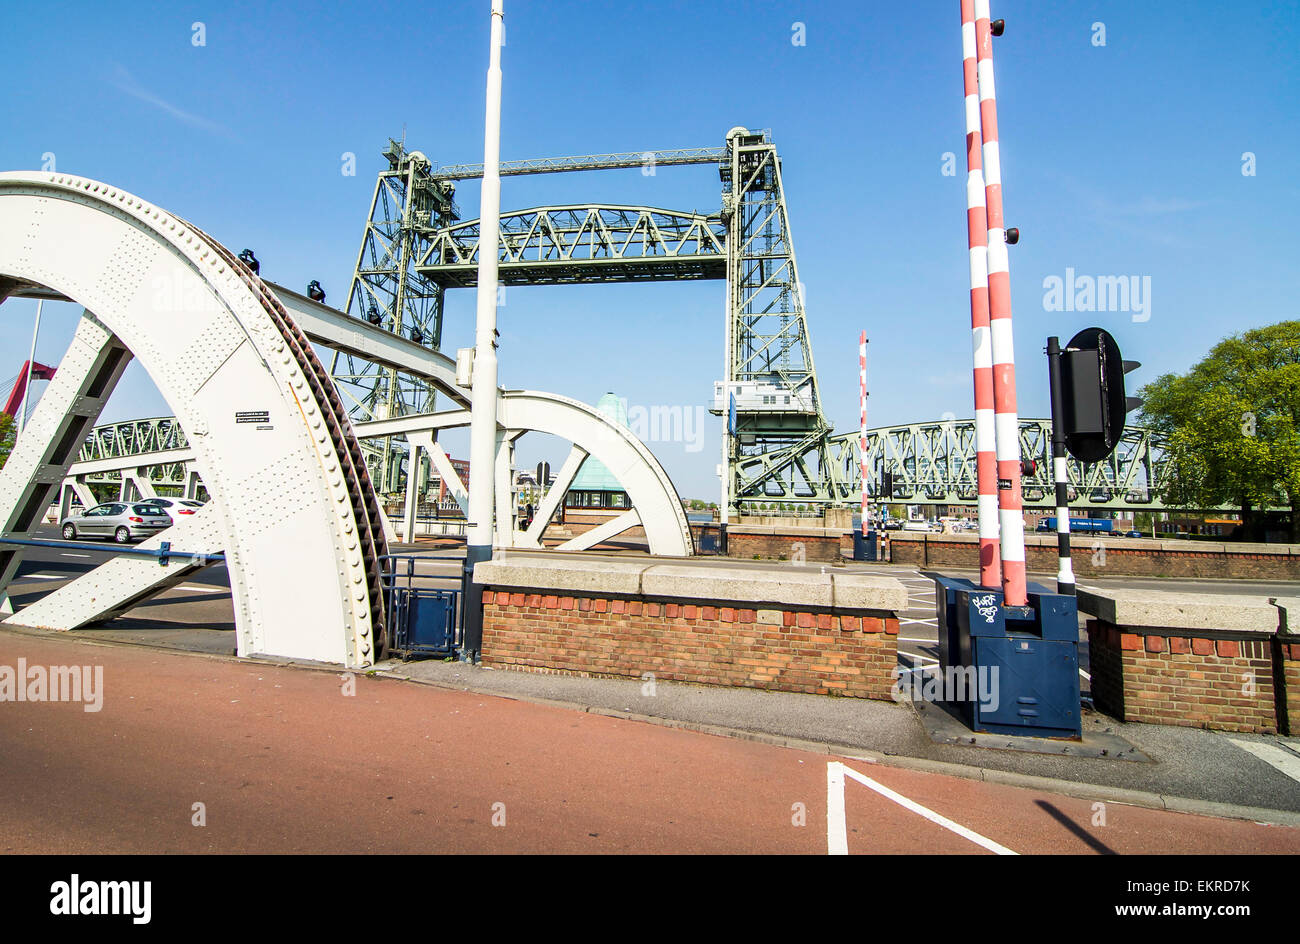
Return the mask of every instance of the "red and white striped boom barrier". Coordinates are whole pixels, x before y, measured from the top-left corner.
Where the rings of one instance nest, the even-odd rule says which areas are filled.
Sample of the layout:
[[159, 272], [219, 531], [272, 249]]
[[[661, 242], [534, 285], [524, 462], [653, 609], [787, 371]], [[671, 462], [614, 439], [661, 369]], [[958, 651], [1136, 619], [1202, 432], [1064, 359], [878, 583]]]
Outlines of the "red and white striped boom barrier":
[[992, 354], [999, 511], [999, 532], [1004, 600], [1006, 606], [1025, 606], [1027, 601], [1024, 533], [1015, 374], [1009, 270], [1003, 206], [995, 90], [988, 0], [974, 0], [977, 68], [988, 235], [988, 292]]
[[1001, 567], [999, 543], [997, 475], [992, 347], [990, 337], [989, 295], [987, 262], [988, 226], [986, 214], [977, 66], [974, 0], [961, 0], [967, 163], [967, 223], [969, 248], [970, 296], [973, 359], [980, 580], [981, 586], [992, 589], [1001, 587]]

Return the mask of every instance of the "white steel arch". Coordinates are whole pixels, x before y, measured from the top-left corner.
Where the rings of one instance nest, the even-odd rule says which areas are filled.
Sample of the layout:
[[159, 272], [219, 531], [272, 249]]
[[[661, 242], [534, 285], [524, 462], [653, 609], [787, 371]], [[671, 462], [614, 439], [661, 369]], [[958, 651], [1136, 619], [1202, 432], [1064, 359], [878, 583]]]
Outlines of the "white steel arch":
[[[376, 558], [385, 549], [376, 506], [350, 425], [308, 343], [267, 288], [217, 243], [186, 222], [124, 191], [87, 179], [53, 173], [0, 172], [0, 299], [22, 287], [43, 286], [84, 306], [87, 312], [60, 395], [52, 382], [29, 428], [0, 474], [0, 527], [5, 537], [24, 537], [44, 511], [130, 354], [139, 359], [189, 435], [196, 465], [212, 497], [230, 575], [241, 655], [259, 653], [363, 666], [373, 662], [384, 637]], [[0, 544], [0, 595], [13, 577], [21, 551]], [[119, 355], [117, 367], [104, 369], [105, 352]]]

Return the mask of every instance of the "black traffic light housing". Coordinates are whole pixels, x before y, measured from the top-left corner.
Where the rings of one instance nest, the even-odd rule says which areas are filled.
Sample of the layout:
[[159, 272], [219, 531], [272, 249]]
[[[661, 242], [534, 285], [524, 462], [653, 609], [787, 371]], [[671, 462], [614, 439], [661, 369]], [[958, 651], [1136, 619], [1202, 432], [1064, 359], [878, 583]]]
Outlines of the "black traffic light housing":
[[1109, 456], [1122, 436], [1127, 412], [1141, 405], [1141, 399], [1126, 397], [1124, 375], [1140, 366], [1139, 362], [1123, 360], [1116, 342], [1109, 333], [1099, 328], [1087, 328], [1075, 335], [1061, 354], [1062, 403], [1066, 448], [1079, 462], [1098, 462]]
[[881, 492], [881, 496], [885, 498], [892, 498], [894, 485], [893, 480], [893, 474], [887, 471], [882, 473]]

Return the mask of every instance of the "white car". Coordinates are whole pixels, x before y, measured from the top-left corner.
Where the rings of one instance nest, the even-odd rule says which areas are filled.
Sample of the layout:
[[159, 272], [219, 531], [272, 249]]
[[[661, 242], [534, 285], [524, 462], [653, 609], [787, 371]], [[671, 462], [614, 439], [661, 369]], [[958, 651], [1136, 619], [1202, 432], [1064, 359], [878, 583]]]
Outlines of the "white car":
[[154, 498], [143, 501], [142, 503], [158, 507], [170, 520], [173, 525], [194, 515], [203, 507], [203, 503], [196, 500], [186, 499], [160, 498]]

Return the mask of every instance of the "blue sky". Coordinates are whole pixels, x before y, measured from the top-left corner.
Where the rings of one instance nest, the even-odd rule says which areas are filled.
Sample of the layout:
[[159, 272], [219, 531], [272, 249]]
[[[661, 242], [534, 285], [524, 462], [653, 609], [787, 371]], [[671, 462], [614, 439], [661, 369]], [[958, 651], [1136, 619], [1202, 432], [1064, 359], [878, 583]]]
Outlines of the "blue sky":
[[[653, 2], [636, 4], [507, 0], [502, 143], [503, 159], [717, 145], [732, 125], [770, 129], [779, 150], [825, 409], [840, 430], [857, 424], [857, 335], [869, 332], [872, 426], [972, 414], [958, 2]], [[1007, 220], [1023, 231], [1010, 262], [1021, 414], [1047, 413], [1044, 338], [1097, 324], [1114, 332], [1127, 358], [1144, 362], [1131, 383], [1192, 365], [1219, 337], [1297, 315], [1300, 200], [1300, 17], [1295, 3], [997, 1], [992, 13], [1009, 21], [995, 48]], [[481, 161], [488, 2], [449, 3], [252, 4], [8, 3], [3, 37], [0, 168], [39, 169], [52, 153], [58, 170], [111, 182], [196, 222], [235, 251], [254, 247], [269, 278], [294, 287], [319, 278], [335, 303], [345, 294], [387, 136], [400, 136], [441, 164]], [[705, 406], [722, 363], [723, 285], [711, 283], [512, 289], [500, 314], [502, 384], [558, 392], [593, 403], [610, 389], [637, 405]], [[712, 167], [504, 179], [503, 209], [588, 200], [713, 211], [720, 187]], [[1125, 312], [1045, 311], [1043, 279], [1076, 275], [1150, 277], [1149, 321]], [[718, 423], [710, 416], [701, 443], [651, 443], [685, 497], [715, 497]], [[0, 305], [0, 381], [13, 375], [28, 351], [34, 302]], [[108, 420], [169, 412], [141, 371], [131, 372], [108, 407]], [[49, 305], [37, 359], [56, 364], [71, 335], [76, 311]], [[473, 295], [449, 295], [444, 349], [472, 342]], [[465, 218], [478, 216], [478, 189], [467, 182], [457, 195]], [[340, 174], [342, 153], [356, 153], [357, 176]], [[206, 26], [206, 46], [190, 42], [195, 21]], [[956, 154], [957, 174], [944, 175], [944, 152]], [[1244, 152], [1254, 154], [1255, 176], [1242, 175]], [[793, 45], [794, 23], [803, 23], [806, 45]]]

